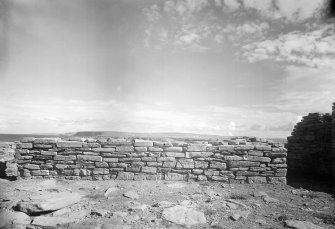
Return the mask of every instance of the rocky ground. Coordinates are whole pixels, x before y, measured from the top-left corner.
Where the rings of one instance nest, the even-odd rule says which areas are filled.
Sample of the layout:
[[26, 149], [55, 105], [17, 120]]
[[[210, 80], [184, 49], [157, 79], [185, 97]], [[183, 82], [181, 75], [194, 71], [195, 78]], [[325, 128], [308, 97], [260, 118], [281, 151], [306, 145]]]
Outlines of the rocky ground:
[[215, 228], [295, 228], [302, 229], [335, 228], [335, 200], [330, 194], [299, 188], [294, 188], [288, 185], [250, 184], [225, 184], [213, 182], [178, 182], [156, 181], [87, 181], [53, 180], [22, 180], [14, 181], [0, 180], [0, 228], [93, 228], [97, 229], [118, 228]]

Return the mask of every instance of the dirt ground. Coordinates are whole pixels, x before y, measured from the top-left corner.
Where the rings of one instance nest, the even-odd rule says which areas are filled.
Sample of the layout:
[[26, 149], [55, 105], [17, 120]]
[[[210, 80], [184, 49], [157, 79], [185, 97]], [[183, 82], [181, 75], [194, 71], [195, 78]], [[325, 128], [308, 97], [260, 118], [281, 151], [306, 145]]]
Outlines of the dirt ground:
[[[55, 212], [30, 215], [30, 222], [40, 215], [47, 216], [55, 216], [72, 219], [72, 223], [66, 223], [56, 228], [174, 228], [184, 228], [185, 226], [174, 223], [165, 219], [162, 213], [167, 206], [181, 205], [191, 207], [203, 213], [206, 219], [206, 223], [187, 227], [192, 228], [286, 228], [284, 221], [291, 220], [309, 221], [324, 228], [335, 228], [335, 200], [329, 193], [308, 190], [287, 185], [253, 184], [225, 184], [217, 182], [182, 182], [160, 181], [122, 181], [118, 180], [102, 181], [43, 180], [29, 180], [7, 181], [1, 180], [0, 185], [0, 204], [1, 210], [15, 211], [16, 204], [22, 200], [28, 200], [33, 195], [44, 192], [55, 193], [65, 191], [78, 193], [83, 196], [79, 202]], [[30, 224], [20, 228], [44, 228], [36, 225]], [[123, 195], [130, 190], [136, 194], [130, 198]]]

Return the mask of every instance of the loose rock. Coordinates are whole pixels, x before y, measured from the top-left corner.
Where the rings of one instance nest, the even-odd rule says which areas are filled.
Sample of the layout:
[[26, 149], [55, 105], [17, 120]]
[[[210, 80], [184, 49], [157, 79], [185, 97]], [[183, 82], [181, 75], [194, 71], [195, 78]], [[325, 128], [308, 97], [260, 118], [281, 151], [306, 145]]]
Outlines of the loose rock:
[[204, 224], [206, 223], [206, 219], [204, 213], [188, 207], [178, 205], [173, 207], [164, 209], [163, 214], [162, 213], [163, 218], [167, 220], [177, 224], [186, 226], [190, 226], [198, 224]]
[[285, 222], [285, 226], [288, 227], [296, 229], [324, 229], [323, 227], [319, 226], [307, 221], [290, 220], [286, 220]]
[[139, 197], [139, 196], [136, 192], [132, 191], [129, 191], [123, 194], [126, 198], [127, 197], [133, 199], [138, 199]]

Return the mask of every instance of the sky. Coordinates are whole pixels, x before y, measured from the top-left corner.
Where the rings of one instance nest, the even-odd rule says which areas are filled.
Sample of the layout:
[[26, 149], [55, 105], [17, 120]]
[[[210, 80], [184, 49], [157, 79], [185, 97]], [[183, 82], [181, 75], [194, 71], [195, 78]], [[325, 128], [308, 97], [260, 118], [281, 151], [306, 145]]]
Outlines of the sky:
[[0, 133], [57, 133], [106, 130], [140, 132], [181, 132], [232, 136], [237, 135], [286, 138], [292, 132], [294, 125], [310, 112], [331, 112], [331, 106], [335, 99], [335, 21], [325, 17], [328, 1], [324, 0], [295, 0], [131, 0], [0, 0]]

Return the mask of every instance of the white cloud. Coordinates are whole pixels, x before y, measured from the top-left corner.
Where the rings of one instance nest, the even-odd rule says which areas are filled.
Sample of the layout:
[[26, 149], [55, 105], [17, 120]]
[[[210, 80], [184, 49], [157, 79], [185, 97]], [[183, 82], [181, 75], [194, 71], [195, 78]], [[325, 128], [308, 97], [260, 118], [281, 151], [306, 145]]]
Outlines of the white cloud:
[[278, 37], [274, 39], [270, 39], [252, 43], [244, 46], [242, 48], [244, 52], [242, 56], [252, 63], [255, 62], [269, 59], [281, 62], [285, 62], [297, 64], [301, 64], [312, 67], [325, 67], [334, 68], [335, 56], [335, 38], [334, 40], [335, 29], [334, 25], [329, 24], [327, 25], [321, 26], [311, 31], [295, 31], [282, 35], [278, 35]]
[[227, 9], [233, 11], [239, 9], [241, 7], [241, 3], [237, 0], [224, 0], [224, 6], [226, 6], [222, 9]]

